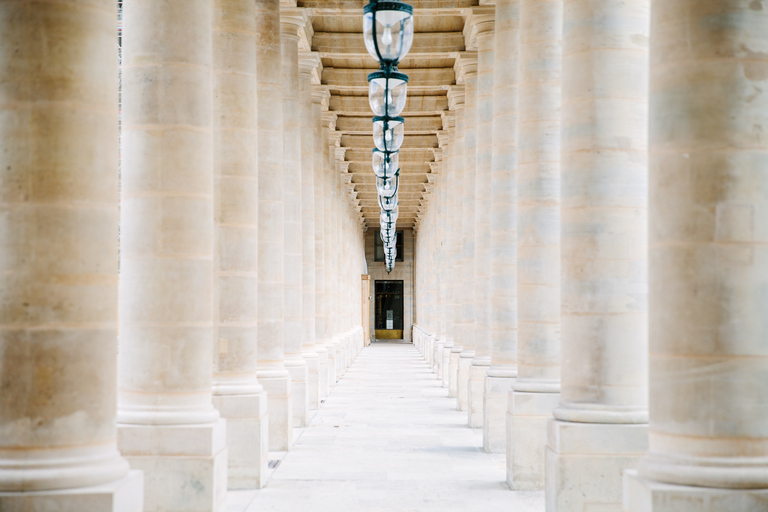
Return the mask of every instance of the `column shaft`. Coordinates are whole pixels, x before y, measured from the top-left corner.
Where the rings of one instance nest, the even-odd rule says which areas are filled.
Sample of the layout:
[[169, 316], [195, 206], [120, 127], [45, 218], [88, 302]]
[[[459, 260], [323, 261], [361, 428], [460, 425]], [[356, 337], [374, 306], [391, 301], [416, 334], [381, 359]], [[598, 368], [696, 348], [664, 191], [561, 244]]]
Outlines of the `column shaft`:
[[625, 477], [625, 510], [640, 510], [629, 498], [648, 500], [647, 511], [691, 511], [761, 510], [768, 501], [768, 348], [766, 344], [768, 285], [768, 143], [762, 132], [768, 121], [768, 59], [764, 50], [768, 47], [768, 18], [761, 3], [717, 2], [705, 5], [683, 0], [653, 2], [650, 81], [650, 405], [649, 452], [636, 475]]
[[505, 453], [507, 443], [507, 409], [509, 391], [516, 373], [517, 347], [517, 285], [516, 281], [517, 239], [517, 126], [519, 39], [519, 0], [500, 0], [496, 3], [493, 100], [493, 121], [491, 138], [493, 143], [490, 209], [491, 213], [491, 279], [489, 284], [490, 304], [490, 321], [491, 363], [485, 383], [484, 449], [489, 452]]
[[258, 179], [257, 155], [253, 149], [257, 143], [256, 118], [256, 11], [251, 0], [216, 0], [214, 4], [213, 29], [214, 186], [215, 192], [215, 283], [214, 404], [227, 421], [228, 461], [228, 488], [233, 489], [258, 489], [266, 482], [268, 446], [267, 396], [257, 378], [258, 346], [257, 323], [258, 255]]
[[[580, 510], [598, 503], [617, 507], [621, 501], [621, 470], [635, 465], [646, 448], [647, 392], [647, 89], [649, 0], [610, 1], [568, 0], [564, 2], [563, 42], [562, 207], [562, 286], [561, 309], [562, 333], [561, 402], [553, 413], [556, 419], [549, 428], [548, 474], [546, 484], [552, 510]], [[594, 486], [596, 475], [610, 475]], [[576, 449], [572, 441], [576, 435], [582, 442]]]
[[[33, 5], [23, 2], [0, 2], [0, 204], [3, 220], [0, 236], [2, 307], [0, 314], [0, 510], [40, 510], [44, 508], [75, 512], [70, 501], [76, 500], [94, 511], [111, 511], [119, 499], [138, 510], [141, 506], [141, 474], [132, 471], [118, 452], [115, 430], [118, 274], [118, 120], [116, 87], [117, 69], [114, 28], [116, 10], [114, 2], [102, 1], [85, 5], [74, 0]], [[102, 485], [101, 492], [88, 487]]]
[[283, 191], [284, 223], [284, 325], [285, 365], [291, 376], [291, 396], [293, 424], [300, 427], [307, 425], [309, 415], [308, 382], [308, 367], [302, 355], [303, 309], [302, 301], [303, 297], [302, 272], [303, 261], [302, 238], [302, 150], [301, 143], [302, 127], [299, 78], [298, 32], [307, 20], [291, 9], [282, 15], [281, 29], [283, 126], [284, 187]]
[[314, 178], [315, 276], [315, 334], [316, 342], [315, 349], [318, 354], [318, 391], [321, 399], [328, 396], [328, 350], [326, 344], [325, 264], [324, 253], [324, 226], [325, 222], [324, 193], [324, 170], [325, 152], [327, 147], [322, 117], [323, 103], [329, 96], [328, 91], [320, 86], [313, 86], [313, 109], [312, 113], [314, 168], [313, 172]]
[[279, 0], [256, 0], [257, 32], [262, 35], [257, 41], [257, 110], [258, 138], [257, 149], [259, 189], [258, 338], [259, 336], [258, 377], [268, 394], [269, 432], [269, 450], [288, 450], [292, 439], [292, 407], [291, 380], [284, 363], [284, 244], [285, 236], [283, 196], [284, 192], [285, 166], [283, 155], [283, 109], [280, 11]]
[[519, 310], [518, 373], [508, 411], [508, 441], [507, 480], [511, 488], [518, 490], [540, 490], [544, 488], [545, 468], [546, 424], [559, 400], [560, 356], [560, 172], [562, 29], [562, 2], [558, 0], [520, 0], [520, 86], [518, 131], [519, 137], [518, 208], [517, 285]]
[[[119, 399], [119, 447], [134, 467], [146, 471], [145, 510], [210, 510], [224, 505], [227, 472], [215, 469], [227, 464], [225, 424], [212, 404], [212, 384], [214, 212], [211, 62], [212, 58], [212, 1], [188, 2], [182, 14], [168, 4], [147, 0], [137, 0], [124, 5], [123, 100], [123, 150], [121, 212]], [[169, 452], [165, 439], [177, 438], [183, 432], [208, 442], [190, 442]], [[194, 497], [186, 496], [182, 489], [194, 481], [200, 490]]]

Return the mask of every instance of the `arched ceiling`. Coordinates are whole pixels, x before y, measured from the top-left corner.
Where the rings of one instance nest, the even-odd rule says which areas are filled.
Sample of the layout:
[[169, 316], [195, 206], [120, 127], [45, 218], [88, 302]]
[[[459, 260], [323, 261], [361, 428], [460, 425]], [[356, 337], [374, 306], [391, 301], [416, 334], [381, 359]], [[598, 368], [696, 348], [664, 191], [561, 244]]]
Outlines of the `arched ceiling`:
[[[400, 63], [399, 70], [409, 75], [408, 100], [405, 110], [405, 141], [400, 151], [401, 172], [399, 197], [400, 201], [399, 228], [413, 228], [420, 210], [424, 208], [431, 181], [439, 170], [445, 131], [452, 122], [449, 107], [449, 89], [457, 84], [455, 66], [458, 55], [468, 49], [474, 35], [466, 27], [479, 0], [410, 0], [410, 5], [414, 6], [415, 36], [411, 51]], [[313, 52], [317, 52], [321, 63], [319, 80], [330, 92], [329, 108], [332, 138], [338, 142], [337, 156], [342, 172], [347, 173], [351, 191], [359, 203], [366, 227], [377, 227], [379, 223], [379, 210], [374, 175], [371, 168], [372, 131], [371, 112], [367, 97], [367, 74], [378, 69], [378, 63], [366, 52], [362, 32], [362, 12], [367, 0], [298, 0], [296, 7], [307, 9], [311, 22], [306, 35]]]

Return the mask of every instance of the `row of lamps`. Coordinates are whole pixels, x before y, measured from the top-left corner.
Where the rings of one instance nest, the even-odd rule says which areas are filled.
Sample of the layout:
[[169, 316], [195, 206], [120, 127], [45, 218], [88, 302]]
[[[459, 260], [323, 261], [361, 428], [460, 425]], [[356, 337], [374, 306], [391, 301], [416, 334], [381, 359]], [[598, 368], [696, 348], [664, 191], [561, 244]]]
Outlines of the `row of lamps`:
[[375, 175], [380, 209], [380, 234], [384, 247], [386, 269], [389, 274], [394, 267], [397, 251], [396, 221], [398, 216], [399, 162], [399, 151], [404, 139], [404, 118], [399, 116], [406, 104], [408, 76], [398, 71], [397, 66], [400, 61], [410, 50], [414, 35], [413, 10], [411, 6], [397, 1], [370, 0], [369, 4], [364, 7], [363, 28], [365, 44], [369, 53], [379, 61], [380, 69], [368, 75], [369, 89], [369, 103], [375, 115], [373, 119], [373, 137], [375, 147], [372, 152], [372, 164]]

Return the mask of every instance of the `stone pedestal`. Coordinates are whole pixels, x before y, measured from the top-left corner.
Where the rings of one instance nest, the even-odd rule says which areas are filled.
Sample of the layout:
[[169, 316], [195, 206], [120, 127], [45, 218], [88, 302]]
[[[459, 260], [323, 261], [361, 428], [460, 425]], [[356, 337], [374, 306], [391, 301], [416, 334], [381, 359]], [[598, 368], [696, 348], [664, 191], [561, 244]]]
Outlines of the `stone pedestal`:
[[269, 451], [288, 451], [292, 443], [293, 427], [292, 386], [291, 378], [288, 372], [259, 372], [259, 380], [267, 394], [269, 421], [268, 441]]
[[450, 383], [450, 366], [451, 354], [453, 346], [453, 341], [447, 341], [444, 347], [442, 355], [441, 372], [439, 376], [443, 387], [449, 388]]
[[0, 492], [0, 510], [10, 512], [144, 512], [143, 493], [143, 481], [142, 472], [133, 470], [129, 472], [127, 476], [115, 482], [90, 487], [48, 491], [14, 492]]
[[546, 478], [546, 512], [589, 512], [595, 510], [602, 512], [622, 512], [622, 472], [637, 465], [647, 449], [647, 424], [608, 424], [568, 422], [549, 419], [547, 425]]
[[316, 349], [318, 356], [318, 392], [321, 400], [327, 398], [329, 394], [329, 353], [327, 348], [323, 346], [324, 347], [317, 347]]
[[307, 392], [308, 408], [311, 410], [316, 410], [319, 408], [320, 400], [319, 384], [320, 374], [320, 369], [319, 356], [317, 352], [313, 350], [312, 352], [306, 352], [303, 354], [307, 365]]
[[625, 504], [622, 512], [760, 512], [768, 510], [768, 489], [724, 489], [708, 487], [699, 487], [667, 484], [645, 479], [639, 476], [637, 470], [626, 470], [624, 474], [623, 500]]
[[543, 490], [545, 485], [545, 455], [547, 443], [547, 423], [552, 417], [552, 411], [559, 404], [560, 394], [555, 392], [528, 392], [513, 390], [509, 392], [506, 428], [508, 441], [507, 450], [507, 482], [512, 490], [527, 491], [536, 491]]
[[489, 358], [480, 360], [474, 358], [470, 365], [469, 372], [468, 395], [468, 426], [475, 428], [479, 428], [483, 426], [484, 412], [484, 403], [485, 381], [490, 362]]
[[449, 397], [458, 398], [458, 384], [459, 370], [458, 372], [460, 355], [462, 350], [461, 346], [454, 346], [451, 350], [449, 356]]
[[266, 391], [258, 394], [246, 395], [214, 395], [213, 403], [227, 422], [226, 434], [228, 453], [228, 466], [227, 487], [231, 490], [261, 488], [266, 483], [268, 459], [268, 432], [269, 426], [267, 410], [267, 396]]
[[470, 372], [471, 362], [474, 356], [474, 352], [462, 351], [458, 358], [457, 371], [457, 408], [461, 411], [468, 411], [469, 403]]
[[309, 415], [308, 371], [308, 365], [303, 359], [301, 360], [286, 360], [285, 365], [291, 380], [291, 400], [293, 415], [292, 422], [294, 427], [304, 427], [308, 425]]
[[490, 369], [485, 379], [483, 406], [483, 443], [485, 451], [491, 453], [506, 453], [507, 429], [508, 398], [515, 377], [505, 377], [493, 376]]
[[144, 471], [145, 505], [144, 512], [223, 512], [226, 507], [227, 473], [227, 460], [226, 421], [221, 419], [214, 423], [203, 425], [120, 425], [118, 432], [118, 445], [123, 455], [130, 463], [133, 469]]

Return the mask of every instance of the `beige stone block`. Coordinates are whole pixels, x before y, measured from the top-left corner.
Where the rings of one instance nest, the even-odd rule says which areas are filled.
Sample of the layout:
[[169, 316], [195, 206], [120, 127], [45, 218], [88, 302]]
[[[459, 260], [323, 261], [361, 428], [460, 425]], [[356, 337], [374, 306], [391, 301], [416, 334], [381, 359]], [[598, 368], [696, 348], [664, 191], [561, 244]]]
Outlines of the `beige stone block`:
[[213, 396], [213, 403], [227, 423], [227, 438], [228, 458], [227, 485], [228, 489], [236, 490], [241, 489], [258, 489], [266, 485], [268, 469], [268, 440], [269, 422], [267, 410], [267, 393], [248, 395], [235, 395]]
[[761, 512], [768, 509], [768, 489], [726, 489], [673, 485], [648, 480], [638, 476], [637, 470], [625, 470], [623, 477], [623, 512]]
[[515, 378], [503, 378], [486, 376], [485, 381], [484, 399], [483, 436], [483, 445], [486, 452], [493, 453], [506, 453], [507, 431], [506, 423], [508, 395]]
[[143, 497], [144, 492], [142, 471], [129, 471], [127, 476], [115, 482], [91, 487], [51, 491], [15, 492], [0, 492], [0, 510], [7, 512], [139, 512], [145, 511]]
[[530, 491], [539, 491], [545, 488], [545, 456], [547, 444], [547, 423], [552, 417], [552, 412], [559, 402], [560, 398], [559, 393], [530, 393], [515, 391], [509, 394], [509, 401], [507, 421], [508, 438], [507, 455], [507, 481], [513, 490]]
[[269, 425], [269, 451], [288, 451], [293, 441], [293, 417], [292, 394], [292, 384], [290, 375], [278, 376], [269, 375], [259, 370], [258, 378], [267, 394]]
[[479, 428], [483, 427], [484, 415], [484, 405], [485, 381], [489, 366], [487, 365], [481, 365], [471, 364], [469, 370], [468, 406], [468, 425], [473, 428]]
[[547, 512], [588, 512], [592, 510], [611, 512], [622, 512], [622, 471], [636, 467], [647, 449], [647, 424], [605, 424], [564, 422], [549, 418], [547, 426], [547, 446], [545, 467]]

